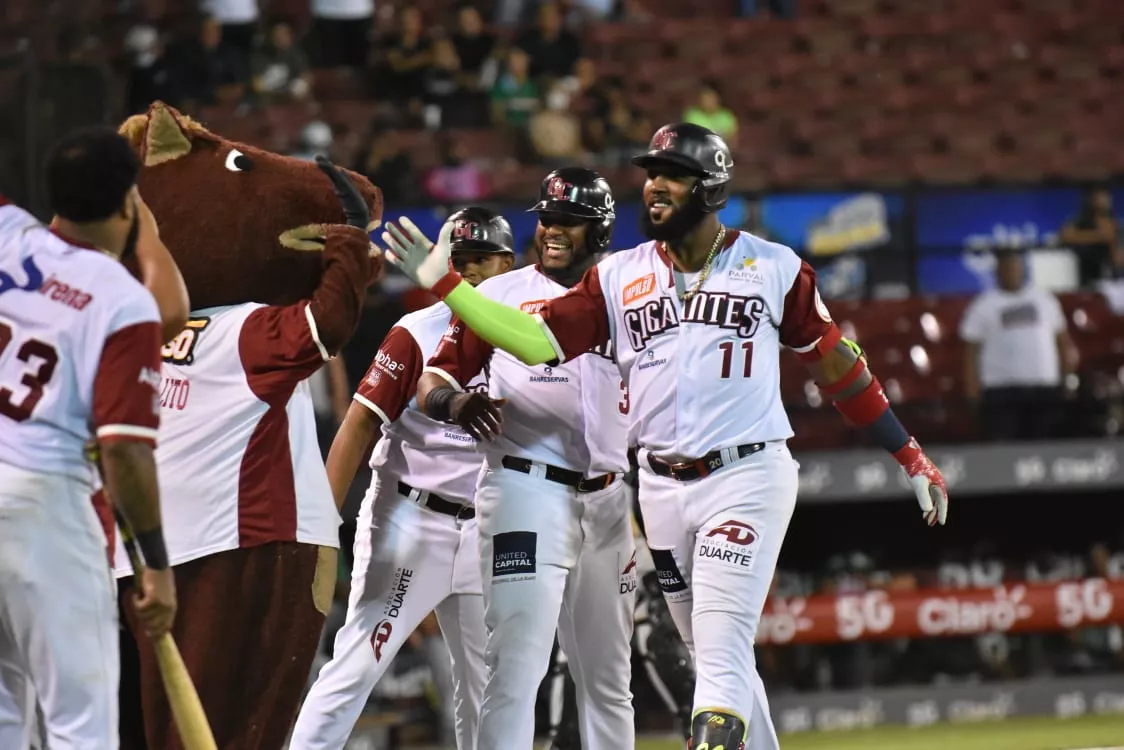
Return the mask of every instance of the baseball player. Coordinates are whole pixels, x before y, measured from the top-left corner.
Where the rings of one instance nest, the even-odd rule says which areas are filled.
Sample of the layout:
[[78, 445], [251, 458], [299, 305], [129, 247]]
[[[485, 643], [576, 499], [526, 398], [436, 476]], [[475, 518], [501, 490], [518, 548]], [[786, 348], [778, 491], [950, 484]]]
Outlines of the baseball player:
[[[533, 744], [535, 695], [548, 670], [555, 630], [570, 660], [581, 705], [581, 736], [588, 749], [632, 747], [635, 729], [630, 687], [630, 643], [634, 593], [630, 586], [621, 594], [621, 580], [634, 575], [632, 560], [635, 551], [629, 519], [629, 489], [621, 477], [628, 469], [625, 416], [630, 406], [609, 346], [602, 346], [594, 357], [560, 366], [526, 366], [505, 352], [495, 351], [454, 318], [418, 384], [419, 401], [429, 416], [461, 425], [473, 436], [489, 439], [476, 493], [488, 638], [485, 658], [489, 675], [481, 704], [477, 748], [530, 748]], [[615, 218], [611, 189], [603, 178], [587, 169], [567, 168], [550, 173], [542, 184], [540, 200], [530, 210], [538, 214], [536, 237], [541, 262], [480, 284], [483, 296], [534, 311], [576, 284], [609, 242]], [[473, 381], [486, 368], [489, 373], [489, 395], [465, 392]], [[485, 424], [478, 405], [487, 404], [492, 416]], [[498, 406], [506, 403], [500, 435]]]
[[[796, 498], [798, 468], [785, 443], [793, 434], [779, 395], [779, 357], [782, 346], [794, 350], [839, 412], [899, 460], [929, 525], [946, 522], [948, 497], [941, 474], [899, 421], [856, 343], [844, 339], [817, 291], [814, 271], [788, 247], [723, 227], [717, 214], [730, 195], [734, 159], [722, 138], [695, 124], [661, 126], [635, 164], [645, 169], [643, 228], [651, 241], [603, 260], [563, 297], [545, 302], [536, 311], [516, 310], [474, 290], [447, 268], [450, 227], [444, 227], [436, 247], [406, 219], [382, 235], [395, 262], [446, 302], [483, 339], [529, 363], [567, 362], [611, 341], [631, 398], [630, 441], [639, 447], [641, 509], [663, 592], [697, 667], [691, 738], [694, 747], [741, 747], [748, 737], [753, 750], [779, 747], [753, 653], [755, 634]], [[499, 420], [499, 408], [478, 398], [471, 405], [481, 423]]]
[[[634, 504], [633, 514], [636, 543], [636, 581], [622, 581], [622, 588], [635, 585], [637, 593], [634, 622], [633, 653], [643, 666], [649, 681], [671, 714], [681, 722], [687, 740], [690, 736], [691, 708], [695, 677], [690, 654], [678, 632], [660, 590], [657, 572], [643, 536], [644, 532], [638, 509]], [[561, 649], [556, 647], [548, 684], [548, 750], [575, 750], [581, 746], [577, 723], [576, 695], [566, 655]], [[630, 483], [635, 485], [636, 475], [630, 471]]]
[[91, 502], [98, 474], [85, 458], [84, 445], [95, 436], [100, 445], [107, 488], [135, 532], [147, 564], [134, 605], [149, 635], [157, 636], [170, 629], [176, 609], [175, 587], [164, 544], [153, 451], [159, 416], [155, 402], [160, 381], [161, 318], [153, 297], [118, 261], [155, 230], [155, 223], [145, 220], [135, 185], [139, 163], [129, 144], [112, 130], [97, 128], [73, 132], [54, 147], [46, 163], [46, 186], [56, 219], [52, 230], [0, 196], [0, 748], [27, 748], [35, 729], [36, 700], [41, 707], [50, 748], [117, 748], [118, 684], [119, 677], [116, 599], [106, 560], [107, 541]]
[[[374, 475], [359, 512], [354, 550], [354, 566], [346, 620], [336, 636], [332, 659], [321, 670], [299, 713], [291, 745], [303, 750], [342, 749], [372, 690], [410, 634], [435, 609], [453, 664], [455, 721], [458, 748], [472, 749], [484, 679], [484, 613], [473, 497], [483, 458], [474, 439], [458, 427], [434, 421], [422, 413], [414, 396], [424, 362], [433, 354], [451, 319], [451, 310], [441, 302], [402, 317], [388, 333], [357, 392], [329, 452], [326, 469], [339, 508], [361, 462], [375, 446], [369, 461]], [[484, 208], [468, 207], [450, 216], [455, 228], [451, 264], [473, 285], [510, 270], [514, 261], [514, 237], [508, 221]], [[482, 373], [468, 387], [485, 393], [487, 385]]]

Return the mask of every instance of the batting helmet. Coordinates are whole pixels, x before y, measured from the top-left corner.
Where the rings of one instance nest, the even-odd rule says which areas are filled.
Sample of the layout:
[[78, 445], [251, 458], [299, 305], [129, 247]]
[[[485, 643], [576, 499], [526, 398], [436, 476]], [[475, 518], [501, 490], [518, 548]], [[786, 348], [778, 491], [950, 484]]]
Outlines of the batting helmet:
[[447, 221], [454, 223], [450, 239], [450, 248], [452, 253], [463, 251], [505, 253], [514, 254], [514, 236], [509, 222], [502, 216], [485, 208], [472, 206], [464, 208], [452, 214]]
[[587, 237], [591, 254], [607, 249], [610, 242], [615, 221], [615, 204], [609, 183], [595, 171], [579, 167], [567, 167], [550, 172], [542, 182], [539, 201], [528, 211], [537, 213], [554, 212], [572, 216], [590, 221], [590, 227]]
[[692, 199], [701, 210], [708, 213], [722, 209], [726, 206], [731, 190], [731, 181], [734, 164], [730, 149], [721, 137], [707, 128], [691, 123], [677, 123], [663, 126], [653, 135], [647, 153], [632, 158], [632, 163], [643, 168], [648, 168], [671, 164], [681, 168], [700, 178], [693, 188]]

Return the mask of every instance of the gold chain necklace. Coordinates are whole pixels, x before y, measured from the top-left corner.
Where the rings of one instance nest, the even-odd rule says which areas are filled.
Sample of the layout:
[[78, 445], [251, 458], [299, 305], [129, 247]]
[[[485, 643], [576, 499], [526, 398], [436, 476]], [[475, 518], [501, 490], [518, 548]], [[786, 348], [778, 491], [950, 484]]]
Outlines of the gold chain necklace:
[[703, 284], [709, 276], [712, 264], [718, 250], [723, 243], [726, 233], [726, 228], [720, 224], [719, 230], [706, 257], [704, 264], [691, 288], [681, 295], [681, 301], [687, 302], [697, 294]]

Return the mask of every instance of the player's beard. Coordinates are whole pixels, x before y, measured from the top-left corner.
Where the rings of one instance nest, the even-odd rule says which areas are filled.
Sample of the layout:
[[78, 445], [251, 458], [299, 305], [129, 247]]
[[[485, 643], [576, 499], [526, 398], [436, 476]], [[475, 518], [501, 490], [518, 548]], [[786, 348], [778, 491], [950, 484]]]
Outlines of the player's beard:
[[669, 218], [658, 224], [653, 222], [649, 211], [644, 206], [640, 212], [640, 227], [643, 235], [652, 240], [664, 242], [673, 247], [680, 245], [690, 232], [696, 228], [706, 215], [703, 211], [696, 207], [693, 201], [680, 207], [676, 207]]

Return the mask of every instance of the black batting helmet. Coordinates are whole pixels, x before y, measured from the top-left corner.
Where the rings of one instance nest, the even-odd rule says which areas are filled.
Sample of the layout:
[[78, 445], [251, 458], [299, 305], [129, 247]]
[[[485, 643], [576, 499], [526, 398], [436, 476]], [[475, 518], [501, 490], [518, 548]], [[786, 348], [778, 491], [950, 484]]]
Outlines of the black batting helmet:
[[686, 170], [700, 178], [693, 189], [692, 198], [703, 212], [712, 212], [725, 208], [731, 189], [731, 180], [734, 163], [730, 149], [721, 137], [707, 128], [690, 123], [677, 123], [663, 126], [653, 135], [647, 153], [632, 158], [632, 163], [643, 168], [648, 168], [671, 164]]
[[615, 221], [615, 204], [609, 183], [595, 171], [579, 167], [567, 167], [550, 172], [542, 182], [539, 201], [528, 211], [538, 213], [553, 212], [572, 216], [590, 221], [590, 228], [587, 235], [590, 252], [595, 253], [606, 249], [610, 242]]
[[514, 236], [509, 222], [502, 216], [485, 208], [472, 206], [458, 210], [452, 214], [447, 221], [452, 222], [453, 226], [450, 238], [450, 248], [452, 253], [463, 251], [505, 253], [514, 254]]

